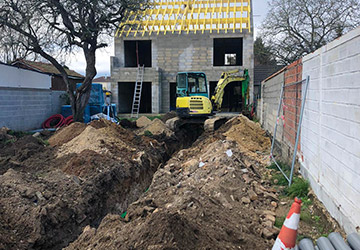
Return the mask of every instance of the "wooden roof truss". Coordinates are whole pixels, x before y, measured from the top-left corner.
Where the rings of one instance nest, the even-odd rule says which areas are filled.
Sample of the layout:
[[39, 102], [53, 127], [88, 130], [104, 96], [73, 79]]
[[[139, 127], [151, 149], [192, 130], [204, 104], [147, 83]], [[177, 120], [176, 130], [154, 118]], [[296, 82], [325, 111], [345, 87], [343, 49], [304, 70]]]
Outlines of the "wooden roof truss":
[[115, 36], [140, 36], [155, 34], [165, 34], [168, 32], [174, 34], [194, 33], [207, 31], [211, 33], [215, 32], [219, 33], [221, 32], [226, 33], [246, 30], [251, 33], [251, 0], [162, 0], [150, 0], [150, 7], [144, 11], [140, 12], [133, 12], [127, 13], [128, 19], [117, 30]]

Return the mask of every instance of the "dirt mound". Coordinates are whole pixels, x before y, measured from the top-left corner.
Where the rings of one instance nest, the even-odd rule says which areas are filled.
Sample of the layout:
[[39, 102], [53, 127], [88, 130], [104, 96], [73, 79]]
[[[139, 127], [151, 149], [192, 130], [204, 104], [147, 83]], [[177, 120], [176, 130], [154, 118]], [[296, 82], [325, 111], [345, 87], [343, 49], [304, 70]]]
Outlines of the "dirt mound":
[[91, 126], [97, 129], [103, 128], [108, 126], [113, 123], [105, 119], [101, 119], [99, 120], [95, 120], [90, 123], [90, 127]]
[[136, 135], [129, 131], [113, 123], [109, 122], [105, 120], [95, 122], [97, 128], [93, 127], [93, 123], [86, 127], [84, 131], [76, 137], [70, 141], [62, 145], [58, 150], [58, 157], [73, 153], [78, 154], [85, 150], [90, 150], [100, 154], [108, 155], [108, 157], [114, 157], [119, 156], [120, 159], [125, 156], [130, 155], [138, 150], [137, 146], [143, 143], [141, 141], [139, 144], [139, 138], [135, 139]]
[[[269, 183], [260, 179], [257, 168], [258, 162], [242, 153], [238, 144], [234, 141], [224, 140], [223, 131], [200, 139], [190, 148], [182, 150], [172, 157], [165, 166], [156, 172], [149, 190], [137, 201], [131, 204], [124, 219], [116, 215], [107, 215], [97, 229], [87, 227], [79, 238], [66, 249], [92, 249], [96, 248], [121, 249], [270, 249], [279, 230], [274, 228], [275, 214], [271, 202], [278, 200], [275, 190], [271, 188]], [[233, 125], [240, 123], [238, 119]]]
[[253, 155], [251, 156], [256, 156], [255, 152], [266, 153], [270, 150], [271, 144], [271, 139], [267, 136], [265, 132], [261, 127], [259, 123], [256, 123], [250, 120], [246, 117], [242, 115], [233, 118], [227, 122], [224, 127], [228, 130], [224, 134], [227, 139], [236, 141], [239, 146], [241, 151]]
[[146, 126], [150, 124], [151, 124], [151, 120], [145, 116], [142, 116], [136, 120], [136, 123], [137, 127], [141, 128]]
[[156, 118], [149, 124], [141, 129], [137, 131], [137, 133], [142, 135], [145, 134], [145, 131], [149, 131], [151, 134], [156, 135], [164, 134], [169, 137], [170, 137], [174, 134], [165, 124], [165, 123], [160, 120], [161, 119]]
[[60, 146], [67, 142], [71, 140], [83, 132], [83, 131], [86, 127], [86, 124], [77, 122], [76, 122], [74, 123], [73, 123], [68, 126], [66, 126], [57, 131], [53, 136], [49, 138], [49, 144], [52, 146]]

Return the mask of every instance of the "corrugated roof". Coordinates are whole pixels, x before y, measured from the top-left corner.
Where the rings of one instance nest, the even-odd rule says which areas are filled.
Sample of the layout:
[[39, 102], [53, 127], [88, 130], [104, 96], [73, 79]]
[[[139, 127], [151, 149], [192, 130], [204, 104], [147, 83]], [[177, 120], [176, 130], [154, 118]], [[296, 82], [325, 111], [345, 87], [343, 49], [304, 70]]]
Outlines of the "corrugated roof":
[[151, 7], [141, 12], [132, 12], [128, 13], [128, 18], [125, 23], [120, 26], [115, 35], [116, 36], [133, 36], [142, 35], [140, 36], [155, 34], [157, 35], [170, 33], [183, 34], [202, 32], [222, 32], [226, 33], [246, 30], [251, 32], [251, 0], [190, 0], [186, 1], [182, 0], [153, 0], [149, 3]]
[[[11, 65], [15, 65], [21, 67], [21, 65], [39, 72], [50, 74], [55, 74], [60, 75], [60, 73], [53, 65], [49, 63], [38, 62], [26, 60], [21, 59], [23, 60], [17, 60]], [[69, 76], [79, 78], [84, 78], [84, 76], [76, 72], [65, 67], [65, 70]]]

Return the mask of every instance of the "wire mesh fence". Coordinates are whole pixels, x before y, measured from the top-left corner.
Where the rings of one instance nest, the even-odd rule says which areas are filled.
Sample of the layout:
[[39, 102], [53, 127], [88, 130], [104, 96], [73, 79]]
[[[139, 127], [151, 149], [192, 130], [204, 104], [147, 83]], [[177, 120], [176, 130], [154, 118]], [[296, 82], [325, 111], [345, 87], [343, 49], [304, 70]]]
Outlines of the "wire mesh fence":
[[[270, 157], [277, 167], [287, 180], [290, 187], [292, 180], [297, 151], [300, 150], [300, 131], [306, 96], [308, 85], [310, 80], [309, 75], [306, 79], [294, 82], [290, 81], [286, 82], [286, 76], [285, 79], [284, 84], [281, 89], [280, 100], [276, 119], [276, 123], [274, 131], [271, 149]], [[276, 159], [274, 155], [274, 151], [275, 141], [279, 136], [277, 134], [281, 129], [281, 140], [289, 146], [293, 150], [292, 157], [292, 161], [291, 166], [290, 173], [286, 173], [286, 172], [280, 165]], [[297, 77], [292, 79], [296, 79]]]

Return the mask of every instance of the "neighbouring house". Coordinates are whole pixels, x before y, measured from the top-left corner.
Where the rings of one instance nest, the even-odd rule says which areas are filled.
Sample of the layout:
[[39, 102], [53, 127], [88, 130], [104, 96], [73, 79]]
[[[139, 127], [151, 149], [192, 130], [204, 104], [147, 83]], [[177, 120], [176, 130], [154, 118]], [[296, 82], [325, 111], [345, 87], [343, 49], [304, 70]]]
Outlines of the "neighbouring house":
[[43, 121], [50, 116], [54, 114], [60, 113], [63, 100], [59, 97], [66, 92], [64, 91], [51, 90], [53, 80], [53, 76], [43, 72], [20, 68], [16, 66], [0, 63], [0, 127], [6, 126], [7, 127], [14, 130], [28, 130], [40, 128]]
[[[145, 65], [141, 98], [140, 113], [154, 113], [167, 112], [176, 106], [176, 76], [179, 71], [200, 71], [205, 73], [209, 84], [210, 94], [213, 92], [222, 72], [237, 69], [249, 68], [250, 80], [250, 98], [252, 103], [253, 95], [253, 77], [254, 73], [253, 50], [253, 18], [251, 0], [207, 1], [193, 1], [188, 3], [171, 0], [166, 2], [160, 1], [153, 1], [154, 8], [145, 10], [143, 19], [135, 18], [137, 14], [132, 14], [127, 21], [131, 26], [124, 25], [115, 33], [115, 56], [111, 58], [111, 73], [113, 100], [118, 106], [120, 113], [130, 113], [134, 94], [135, 83], [137, 77], [138, 65]], [[232, 101], [239, 101], [229, 96], [241, 86], [241, 82], [234, 82], [226, 86], [223, 105], [223, 110], [230, 106]]]
[[92, 82], [95, 83], [99, 83], [103, 85], [103, 89], [110, 91], [111, 91], [111, 77], [103, 76], [102, 77], [98, 77], [93, 79]]
[[[65, 84], [59, 72], [51, 63], [37, 62], [26, 60], [20, 59], [13, 62], [12, 65], [20, 68], [32, 70], [38, 72], [47, 74], [51, 76], [51, 89], [54, 90], [65, 90], [67, 89]], [[66, 72], [68, 73], [71, 84], [75, 84], [80, 83], [84, 80], [84, 76], [64, 66]]]
[[281, 69], [284, 66], [274, 65], [260, 65], [260, 64], [254, 66], [254, 99], [260, 99], [261, 97], [261, 82], [274, 73]]

